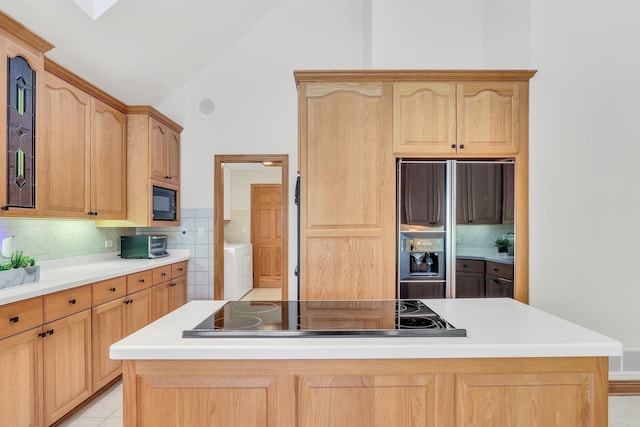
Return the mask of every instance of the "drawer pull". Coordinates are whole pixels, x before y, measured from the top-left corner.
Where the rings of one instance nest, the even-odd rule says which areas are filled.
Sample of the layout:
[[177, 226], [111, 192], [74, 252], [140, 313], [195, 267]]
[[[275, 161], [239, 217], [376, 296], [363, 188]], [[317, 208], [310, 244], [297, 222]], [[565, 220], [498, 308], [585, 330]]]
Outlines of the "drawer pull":
[[116, 288], [114, 287], [113, 287], [109, 289], [111, 293], [112, 292], [116, 292]]
[[163, 277], [167, 275], [167, 273], [166, 272], [162, 272], [161, 275], [162, 277], [163, 275]]
[[70, 301], [69, 299], [69, 304], [74, 305], [76, 304], [76, 299], [71, 299]]
[[12, 323], [18, 323], [19, 321], [19, 316], [16, 316], [11, 318], [8, 320]]
[[141, 279], [139, 279], [139, 281], [140, 283], [144, 283], [145, 281], [145, 279], [143, 278]]
[[178, 271], [182, 271], [185, 270], [181, 267], [177, 268]]

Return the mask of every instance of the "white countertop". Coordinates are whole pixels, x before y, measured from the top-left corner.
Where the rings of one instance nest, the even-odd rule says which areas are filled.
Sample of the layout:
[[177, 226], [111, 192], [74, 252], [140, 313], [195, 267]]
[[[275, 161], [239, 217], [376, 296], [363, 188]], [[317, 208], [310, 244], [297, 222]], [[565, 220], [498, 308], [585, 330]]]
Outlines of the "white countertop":
[[467, 329], [467, 337], [355, 337], [263, 338], [182, 338], [182, 331], [194, 327], [222, 305], [225, 301], [193, 301], [145, 327], [111, 346], [110, 357], [117, 360], [139, 359], [163, 360], [180, 359], [349, 359], [416, 358], [483, 358], [611, 356], [622, 355], [622, 343], [509, 298], [490, 299], [455, 299], [423, 300], [426, 304], [456, 327]]
[[514, 265], [514, 255], [510, 255], [506, 253], [498, 253], [496, 248], [480, 248], [458, 247], [456, 250], [456, 258], [471, 259], [490, 261], [506, 264]]
[[71, 258], [41, 262], [40, 280], [36, 282], [0, 289], [0, 305], [2, 305], [67, 289], [145, 270], [187, 260], [191, 257], [188, 249], [170, 249], [167, 257], [151, 259], [121, 259], [116, 252], [106, 254]]

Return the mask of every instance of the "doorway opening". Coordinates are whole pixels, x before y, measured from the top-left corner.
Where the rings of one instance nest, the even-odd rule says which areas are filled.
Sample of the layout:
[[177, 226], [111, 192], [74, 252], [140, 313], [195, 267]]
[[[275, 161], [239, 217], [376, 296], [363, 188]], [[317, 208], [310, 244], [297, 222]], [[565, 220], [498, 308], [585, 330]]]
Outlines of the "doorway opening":
[[[271, 253], [277, 255], [265, 256], [260, 256], [260, 260], [271, 259], [273, 264], [269, 266], [273, 271], [280, 272], [281, 280], [280, 294], [281, 300], [288, 300], [288, 162], [288, 155], [273, 155], [269, 154], [263, 155], [215, 155], [214, 160], [214, 273], [214, 300], [225, 299], [224, 262], [225, 234], [225, 216], [229, 216], [230, 199], [229, 194], [225, 194], [225, 176], [224, 165], [231, 167], [241, 164], [249, 164], [271, 166], [280, 166], [280, 185], [279, 208], [272, 207], [273, 217], [276, 221], [275, 225], [277, 232], [272, 237], [277, 236], [278, 242], [272, 242]], [[256, 217], [251, 213], [251, 229], [252, 241], [255, 237], [254, 234]], [[256, 254], [254, 253], [253, 266], [256, 262]], [[277, 247], [277, 252], [273, 252], [273, 247]], [[254, 276], [260, 272], [253, 270]], [[268, 252], [263, 249], [263, 254]], [[228, 188], [226, 193], [230, 193]]]

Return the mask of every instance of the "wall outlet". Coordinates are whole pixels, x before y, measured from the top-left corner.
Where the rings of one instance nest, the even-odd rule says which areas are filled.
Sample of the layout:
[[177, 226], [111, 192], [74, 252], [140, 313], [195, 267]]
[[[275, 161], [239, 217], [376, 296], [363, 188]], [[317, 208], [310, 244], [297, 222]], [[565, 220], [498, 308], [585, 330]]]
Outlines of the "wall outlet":
[[105, 240], [104, 242], [105, 248], [112, 248], [113, 246], [113, 240]]

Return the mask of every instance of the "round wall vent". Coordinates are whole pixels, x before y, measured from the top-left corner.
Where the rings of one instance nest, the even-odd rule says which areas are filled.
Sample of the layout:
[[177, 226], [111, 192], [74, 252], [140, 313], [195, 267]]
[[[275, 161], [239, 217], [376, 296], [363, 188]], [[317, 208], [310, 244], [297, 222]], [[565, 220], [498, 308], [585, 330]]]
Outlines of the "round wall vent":
[[213, 100], [208, 98], [204, 98], [196, 104], [196, 113], [201, 119], [208, 120], [212, 119], [215, 108], [215, 104]]

